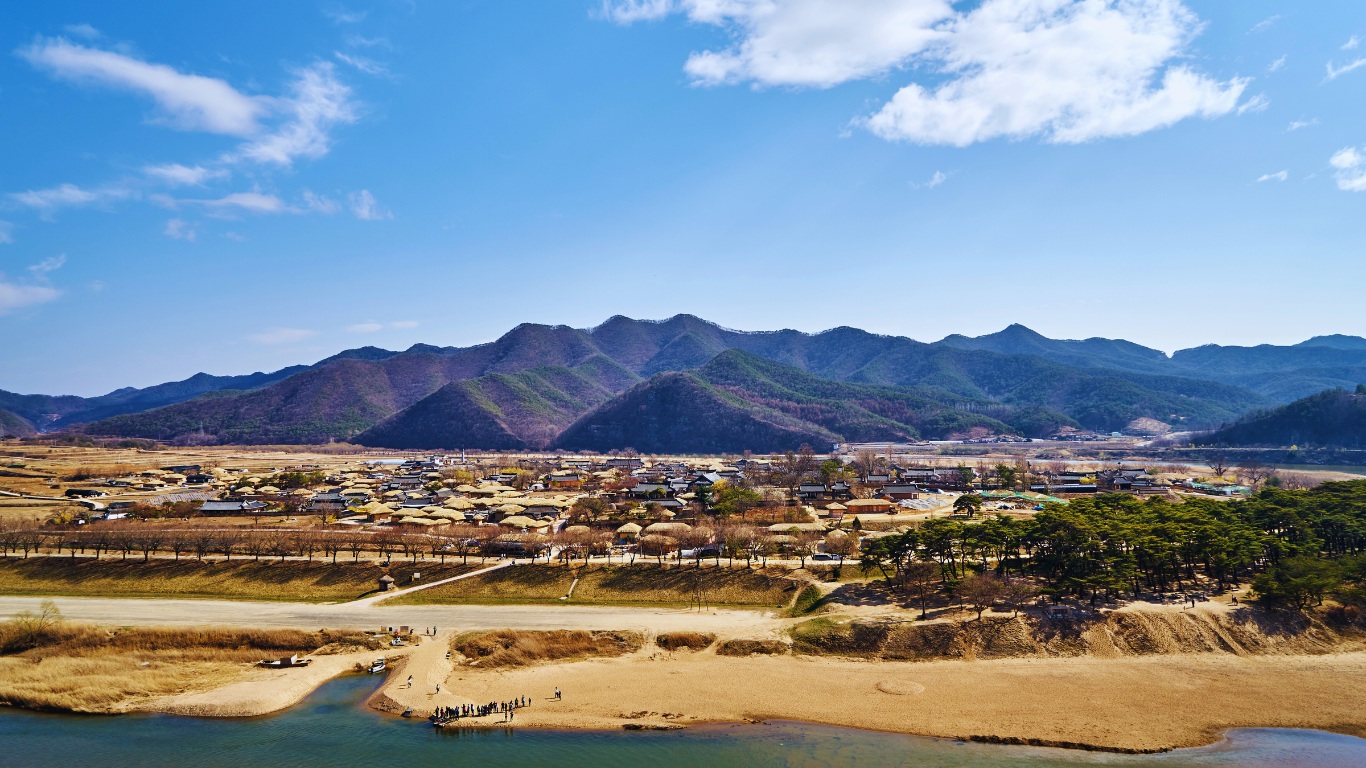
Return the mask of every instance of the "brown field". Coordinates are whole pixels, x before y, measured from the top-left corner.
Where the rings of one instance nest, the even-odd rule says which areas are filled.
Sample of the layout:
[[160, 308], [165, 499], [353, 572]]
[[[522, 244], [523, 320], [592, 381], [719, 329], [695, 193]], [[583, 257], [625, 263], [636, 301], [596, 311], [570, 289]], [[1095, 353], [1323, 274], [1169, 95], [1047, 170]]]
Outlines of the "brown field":
[[[780, 607], [791, 603], [805, 583], [792, 578], [790, 572], [780, 569], [665, 567], [636, 564], [577, 568], [519, 565], [397, 598], [391, 604], [415, 605], [449, 603], [533, 603], [685, 606], [701, 604], [709, 606]], [[572, 586], [574, 592], [568, 600], [563, 600]]]
[[[382, 570], [375, 561], [348, 562], [345, 558], [334, 564], [321, 560], [312, 562], [236, 559], [232, 561], [154, 558], [144, 563], [139, 555], [126, 560], [47, 556], [25, 558], [0, 558], [0, 594], [34, 596], [81, 596], [163, 598], [206, 598], [309, 602], [338, 602], [356, 599], [375, 591]], [[388, 571], [402, 587], [411, 583], [411, 573], [420, 571], [424, 582], [454, 576], [476, 568], [452, 563], [443, 566], [431, 561], [415, 563], [395, 561]]]

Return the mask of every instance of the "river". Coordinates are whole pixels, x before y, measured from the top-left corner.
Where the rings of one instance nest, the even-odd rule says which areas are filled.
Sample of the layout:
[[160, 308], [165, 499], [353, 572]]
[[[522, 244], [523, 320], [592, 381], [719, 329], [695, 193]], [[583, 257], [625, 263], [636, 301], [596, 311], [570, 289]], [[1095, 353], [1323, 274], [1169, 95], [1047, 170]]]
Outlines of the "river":
[[342, 766], [552, 765], [556, 768], [666, 768], [704, 765], [711, 768], [902, 766], [910, 768], [971, 768], [1110, 766], [1141, 768], [1358, 768], [1366, 764], [1366, 740], [1315, 731], [1244, 729], [1232, 731], [1223, 742], [1209, 747], [1138, 756], [1051, 749], [976, 744], [792, 723], [711, 726], [673, 732], [583, 732], [522, 730], [438, 731], [422, 723], [381, 716], [361, 704], [376, 685], [374, 677], [343, 677], [325, 685], [298, 706], [277, 715], [248, 719], [200, 719], [154, 715], [96, 716], [45, 715], [19, 711], [0, 712], [0, 766], [45, 766], [119, 768], [188, 765], [198, 768], [226, 768]]

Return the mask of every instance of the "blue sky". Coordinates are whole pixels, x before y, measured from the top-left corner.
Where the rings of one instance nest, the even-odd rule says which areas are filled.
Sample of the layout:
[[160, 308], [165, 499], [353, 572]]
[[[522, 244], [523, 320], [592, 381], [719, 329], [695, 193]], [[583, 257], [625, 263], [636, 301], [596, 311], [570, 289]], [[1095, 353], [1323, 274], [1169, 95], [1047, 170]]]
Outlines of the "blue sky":
[[980, 335], [1018, 321], [1052, 337], [1119, 336], [1167, 350], [1205, 343], [1291, 343], [1319, 333], [1366, 334], [1359, 294], [1366, 272], [1366, 4], [1171, 0], [591, 0], [376, 1], [339, 3], [6, 2], [0, 49], [0, 390], [87, 395], [208, 373], [242, 373], [315, 360], [350, 346], [481, 343], [524, 321], [591, 326], [615, 314], [656, 319], [687, 311], [741, 329], [857, 327], [930, 341], [954, 332]]

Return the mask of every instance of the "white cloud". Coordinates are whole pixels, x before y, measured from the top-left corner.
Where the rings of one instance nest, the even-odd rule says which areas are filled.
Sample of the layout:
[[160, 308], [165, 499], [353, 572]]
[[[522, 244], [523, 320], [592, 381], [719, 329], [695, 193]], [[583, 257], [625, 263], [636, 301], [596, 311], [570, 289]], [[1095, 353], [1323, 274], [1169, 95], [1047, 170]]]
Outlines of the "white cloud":
[[1268, 73], [1273, 73], [1282, 69], [1286, 64], [1288, 56], [1286, 55], [1282, 55], [1268, 65], [1267, 70]]
[[1353, 35], [1339, 48], [1342, 50], [1354, 50], [1359, 46], [1360, 40], [1359, 36]]
[[50, 286], [22, 284], [9, 281], [0, 273], [0, 315], [4, 315], [21, 308], [53, 301], [61, 295], [60, 291]]
[[353, 47], [373, 48], [375, 47], [392, 48], [391, 42], [386, 37], [366, 37], [359, 35], [348, 35], [345, 39], [346, 44]]
[[1366, 56], [1355, 60], [1341, 67], [1335, 68], [1330, 61], [1326, 66], [1327, 80], [1333, 80], [1343, 75], [1353, 71], [1366, 65]]
[[971, 8], [941, 0], [726, 0], [619, 0], [603, 7], [606, 16], [623, 24], [680, 12], [694, 22], [722, 27], [737, 40], [728, 49], [694, 52], [683, 67], [699, 86], [749, 82], [756, 86], [826, 87], [912, 68], [925, 76], [901, 89], [873, 115], [855, 122], [884, 139], [961, 146], [991, 139], [1039, 137], [1059, 144], [1144, 133], [1193, 117], [1215, 118], [1236, 110], [1248, 81], [1236, 78], [1220, 82], [1180, 62], [1203, 25], [1180, 0], [984, 0]]
[[1345, 191], [1359, 192], [1366, 191], [1366, 155], [1354, 147], [1347, 147], [1334, 154], [1330, 159], [1330, 164], [1335, 170], [1334, 175], [1339, 189]]
[[28, 270], [38, 277], [43, 279], [48, 274], [62, 268], [68, 259], [65, 253], [50, 257], [39, 262], [29, 266]]
[[233, 160], [249, 160], [261, 163], [289, 166], [298, 158], [316, 159], [327, 154], [331, 147], [330, 132], [335, 126], [355, 122], [357, 109], [351, 98], [351, 90], [336, 78], [333, 64], [329, 62], [319, 62], [296, 73], [290, 96], [277, 101], [288, 115], [284, 123], [272, 132], [249, 141], [226, 159]]
[[6, 221], [0, 221], [0, 244], [11, 244], [14, 242], [13, 235], [13, 223]]
[[363, 21], [367, 16], [369, 12], [361, 11], [354, 11], [341, 7], [333, 7], [335, 8], [324, 9], [322, 13], [336, 24], [354, 24]]
[[382, 64], [366, 57], [354, 56], [343, 53], [339, 51], [335, 51], [334, 56], [339, 60], [366, 74], [378, 76], [387, 76], [389, 73], [388, 69]]
[[1243, 115], [1249, 113], [1254, 113], [1266, 111], [1270, 106], [1270, 100], [1263, 94], [1258, 93], [1239, 105], [1236, 111], [1238, 115]]
[[41, 39], [18, 52], [33, 65], [67, 79], [100, 83], [141, 93], [152, 98], [164, 113], [163, 120], [176, 128], [240, 136], [251, 135], [258, 130], [260, 118], [267, 112], [266, 100], [241, 93], [223, 80], [180, 72], [166, 65], [154, 64], [119, 53], [83, 46], [61, 38]]
[[385, 323], [373, 321], [364, 322], [348, 326], [344, 330], [353, 333], [372, 333], [387, 329], [409, 329], [418, 327], [419, 323], [416, 321], [394, 321]]
[[196, 165], [192, 167], [176, 163], [160, 165], [147, 166], [142, 169], [145, 174], [173, 186], [199, 186], [209, 180], [224, 178], [230, 175], [226, 169], [211, 169]]
[[1287, 181], [1288, 177], [1288, 170], [1283, 170], [1278, 172], [1265, 174], [1259, 177], [1256, 181], [1259, 183], [1271, 181], [1282, 182]]
[[304, 203], [303, 210], [331, 215], [337, 212], [340, 207], [337, 202], [325, 196], [319, 195], [309, 190], [304, 190], [302, 195]]
[[165, 236], [172, 239], [185, 240], [193, 243], [197, 237], [197, 226], [179, 218], [173, 218], [167, 221], [163, 232]]
[[120, 187], [106, 187], [90, 189], [67, 183], [50, 188], [9, 194], [10, 199], [21, 205], [48, 213], [58, 208], [97, 205], [124, 199], [135, 196], [131, 190]]
[[355, 217], [362, 220], [373, 221], [392, 218], [392, 213], [378, 204], [374, 196], [367, 190], [363, 190], [348, 195], [348, 201], [352, 212]]
[[638, 21], [657, 20], [677, 11], [676, 3], [671, 0], [618, 0], [614, 3], [609, 0], [603, 0], [601, 11], [602, 16], [620, 24], [628, 24]]
[[280, 213], [294, 210], [277, 196], [252, 191], [233, 193], [220, 198], [210, 199], [186, 199], [169, 201], [173, 206], [180, 203], [201, 205], [214, 210], [223, 211], [239, 210], [260, 213]]
[[301, 342], [317, 335], [316, 331], [308, 329], [287, 328], [277, 327], [247, 336], [251, 341], [267, 345], [280, 345]]
[[88, 23], [68, 25], [63, 27], [64, 31], [74, 36], [92, 40], [101, 37], [100, 31]]
[[1316, 118], [1308, 120], [1302, 120], [1292, 121], [1288, 126], [1286, 130], [1288, 132], [1292, 132], [1317, 125], [1320, 121]]
[[1277, 14], [1262, 20], [1255, 24], [1250, 28], [1249, 33], [1254, 33], [1264, 31], [1272, 26], [1278, 21], [1280, 20], [1281, 16]]
[[939, 186], [948, 180], [949, 176], [944, 172], [936, 170], [928, 180], [924, 182], [911, 182], [910, 186], [915, 189], [932, 189]]

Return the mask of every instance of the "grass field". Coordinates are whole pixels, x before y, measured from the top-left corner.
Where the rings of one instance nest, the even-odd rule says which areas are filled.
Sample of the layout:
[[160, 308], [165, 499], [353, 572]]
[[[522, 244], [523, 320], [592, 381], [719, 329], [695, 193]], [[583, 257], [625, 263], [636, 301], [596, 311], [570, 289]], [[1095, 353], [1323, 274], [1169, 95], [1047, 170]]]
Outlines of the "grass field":
[[[149, 562], [131, 558], [127, 560], [59, 557], [0, 558], [0, 594], [32, 596], [88, 596], [159, 598], [207, 598], [307, 602], [338, 602], [352, 600], [374, 591], [382, 569], [373, 562], [275, 562], [246, 560], [210, 561], [154, 559]], [[457, 575], [477, 567], [429, 562], [396, 563], [388, 570], [400, 586], [410, 585], [412, 572], [420, 571], [425, 582]]]
[[239, 680], [252, 661], [295, 653], [308, 653], [319, 649], [354, 650], [369, 647], [360, 633], [313, 633], [290, 630], [176, 629], [108, 629], [59, 623], [33, 635], [23, 620], [13, 620], [0, 626], [0, 704], [40, 710], [86, 712], [107, 712], [137, 701], [199, 688], [205, 689]]
[[[703, 604], [715, 606], [780, 607], [790, 603], [804, 584], [787, 576], [787, 572], [768, 572], [738, 568], [662, 568], [656, 565], [593, 566], [585, 569], [523, 565], [501, 569], [485, 575], [413, 593], [393, 600], [393, 604], [491, 603], [495, 604], [532, 603], [688, 606], [697, 604], [700, 595]], [[578, 581], [569, 600], [561, 600], [570, 590], [577, 574]]]
[[621, 656], [639, 650], [643, 644], [643, 637], [637, 632], [560, 630], [546, 631], [525, 631], [502, 630], [459, 635], [451, 641], [451, 649], [484, 668], [517, 667], [548, 661], [567, 661], [585, 658]]

